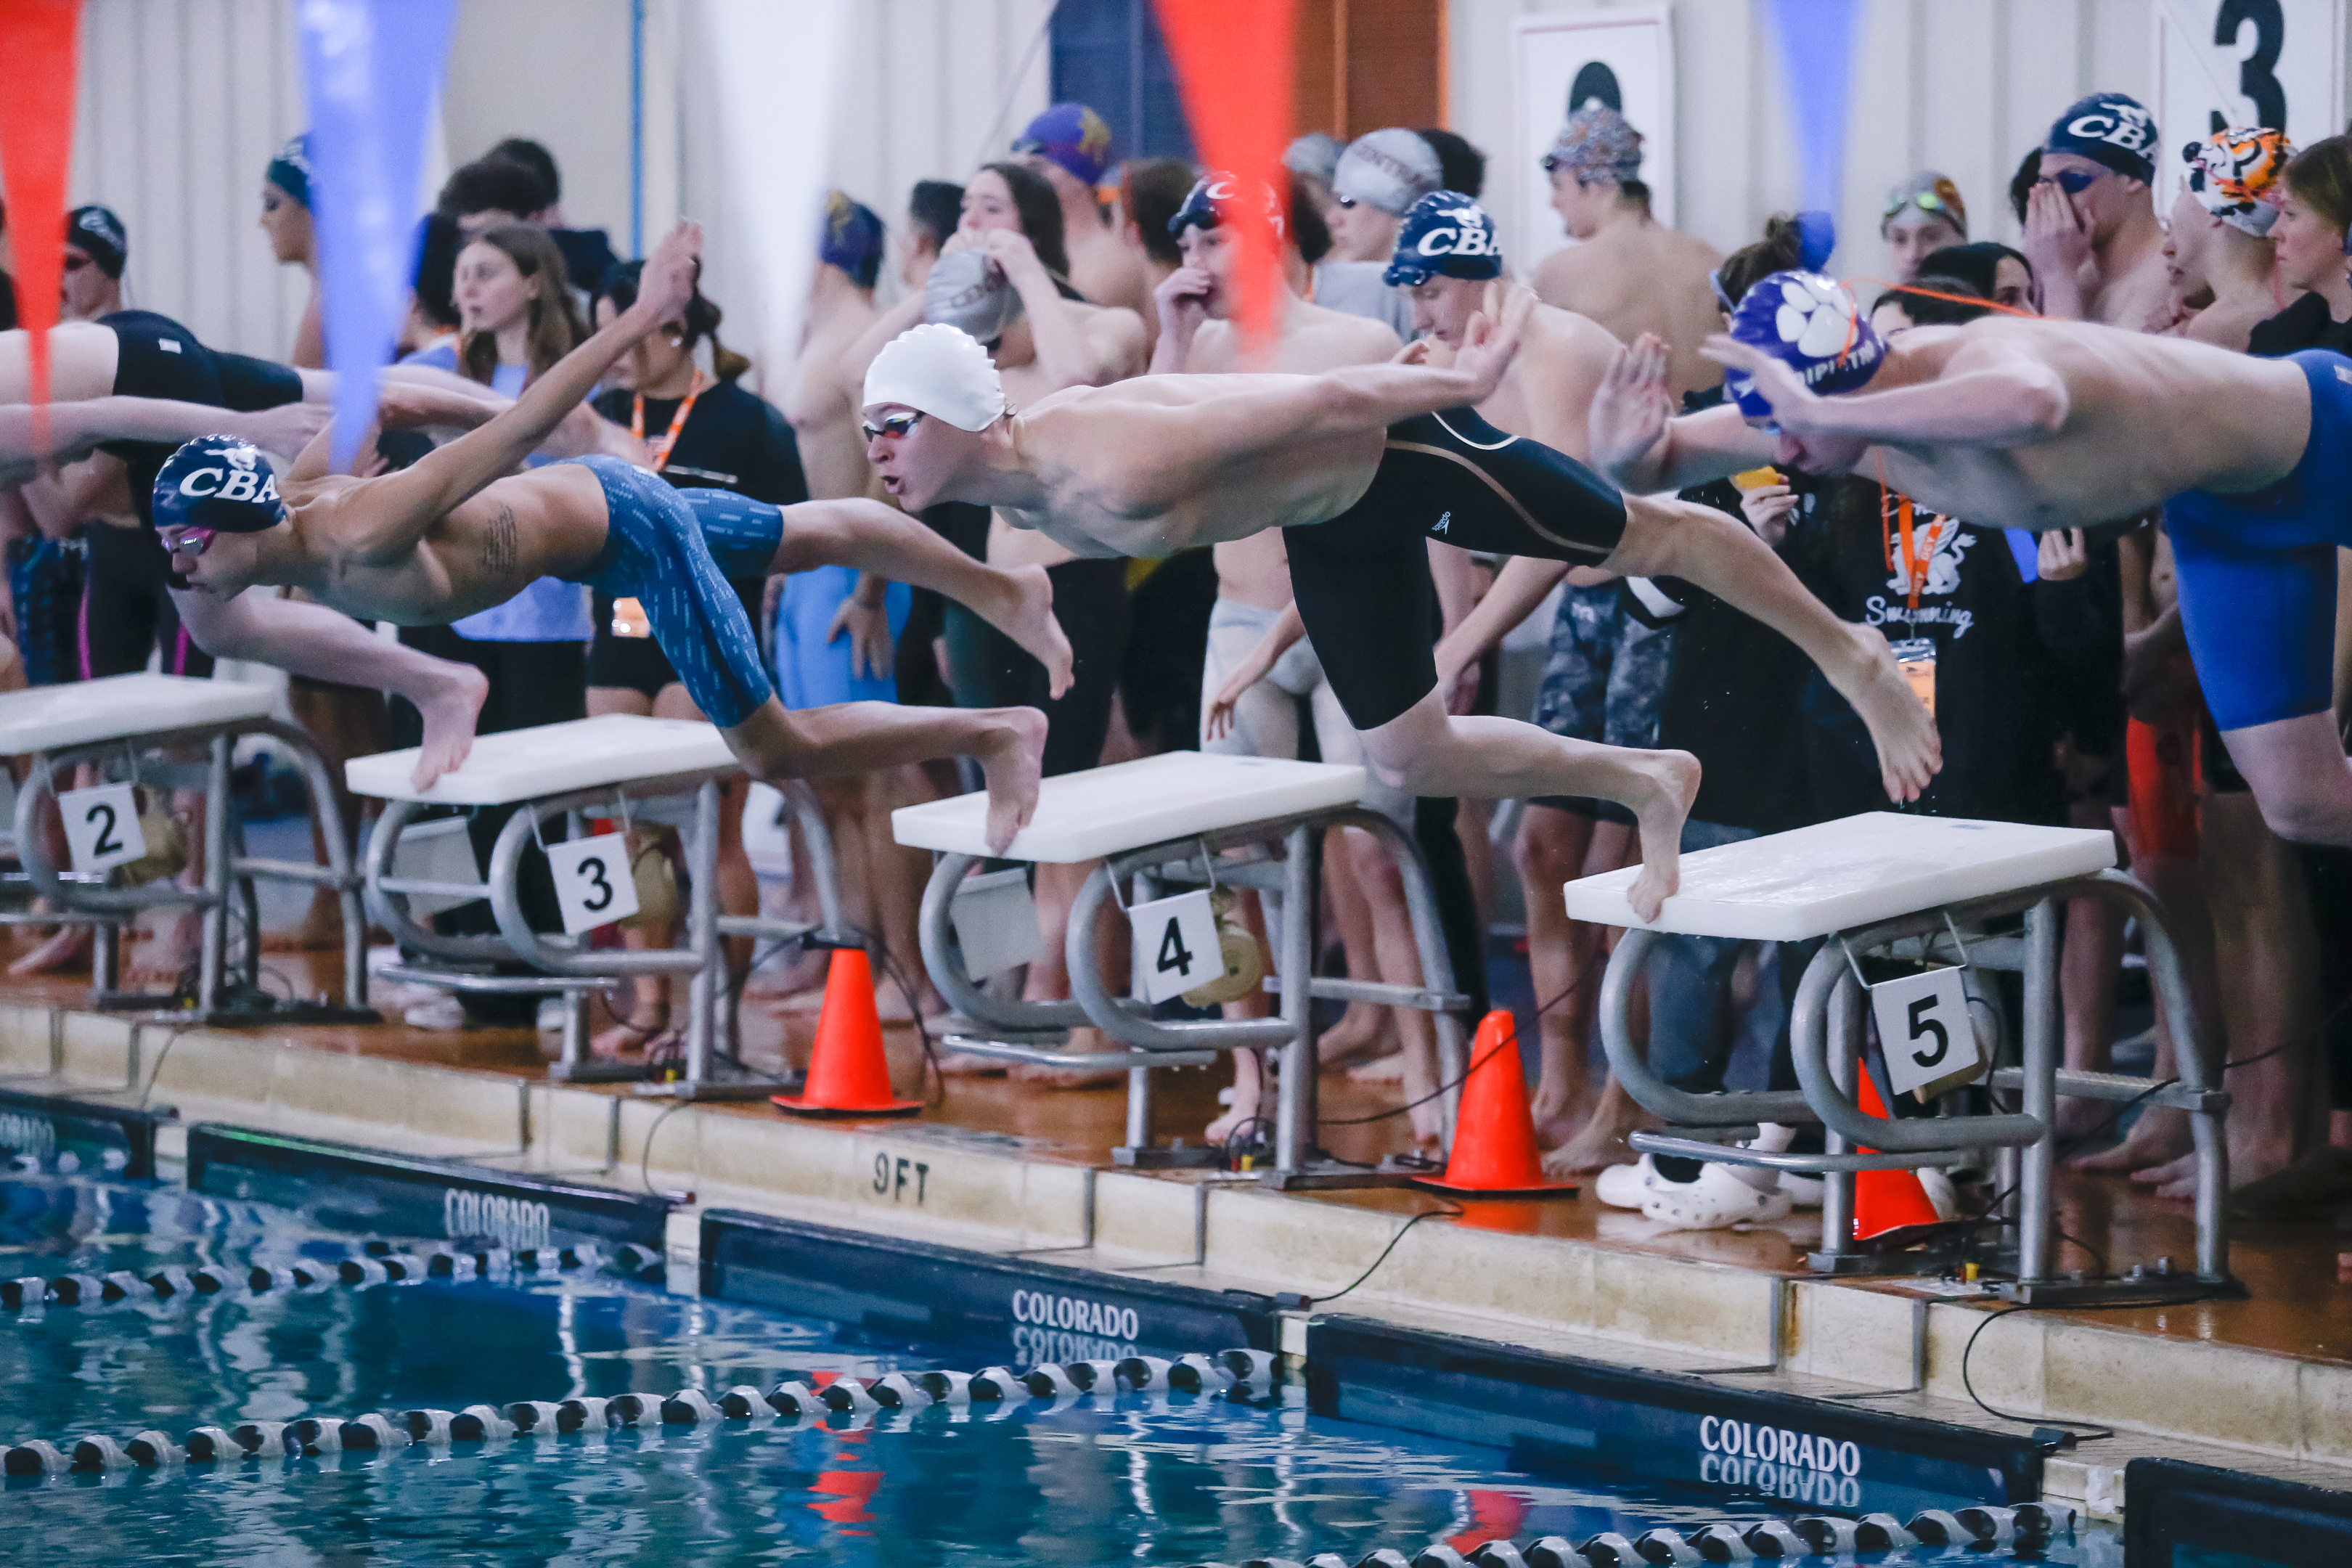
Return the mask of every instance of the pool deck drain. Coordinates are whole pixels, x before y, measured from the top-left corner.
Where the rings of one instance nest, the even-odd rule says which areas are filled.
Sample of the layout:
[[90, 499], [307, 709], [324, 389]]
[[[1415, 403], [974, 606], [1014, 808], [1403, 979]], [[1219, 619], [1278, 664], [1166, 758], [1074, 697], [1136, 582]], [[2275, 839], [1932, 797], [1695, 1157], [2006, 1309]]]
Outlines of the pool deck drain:
[[[0, 1071], [16, 1092], [179, 1108], [181, 1122], [157, 1128], [159, 1155], [184, 1158], [187, 1126], [205, 1121], [347, 1143], [436, 1162], [679, 1201], [666, 1230], [673, 1265], [698, 1262], [701, 1210], [713, 1206], [1089, 1270], [1315, 1301], [1351, 1281], [1428, 1200], [1398, 1194], [1284, 1194], [1213, 1174], [1119, 1172], [1052, 1142], [937, 1122], [814, 1124], [553, 1083], [542, 1078], [317, 1047], [297, 1031], [236, 1033], [40, 1006], [0, 1005]], [[1547, 1234], [1523, 1204], [1496, 1203], [1417, 1226], [1346, 1302], [1352, 1315], [1632, 1367], [1685, 1373], [1735, 1367], [1719, 1383], [2017, 1434], [1977, 1411], [1961, 1383], [1961, 1352], [1986, 1310], [1936, 1285], [1822, 1282], [1754, 1261], [1767, 1250], [1738, 1236], [1689, 1238], [1688, 1256]], [[2134, 1457], [2175, 1458], [2342, 1489], [2351, 1488], [2352, 1366], [2344, 1360], [2196, 1340], [2170, 1325], [2118, 1324], [2084, 1314], [2035, 1312], [1988, 1329], [1968, 1372], [1988, 1403], [2033, 1418], [2114, 1425], [2117, 1437], [2046, 1457], [2042, 1490], [2106, 1515], [2120, 1510], [2123, 1466]], [[1304, 1354], [1312, 1307], [1282, 1314], [1278, 1350]]]

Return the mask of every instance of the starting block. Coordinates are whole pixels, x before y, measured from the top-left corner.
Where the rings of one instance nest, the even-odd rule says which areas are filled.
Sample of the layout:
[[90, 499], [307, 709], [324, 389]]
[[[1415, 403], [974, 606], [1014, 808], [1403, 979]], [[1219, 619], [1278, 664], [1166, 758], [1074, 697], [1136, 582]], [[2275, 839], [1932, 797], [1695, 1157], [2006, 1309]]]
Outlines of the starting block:
[[[1317, 1148], [1314, 1000], [1329, 998], [1423, 1008], [1435, 1015], [1442, 1082], [1459, 1079], [1465, 1055], [1458, 1015], [1469, 1002], [1454, 992], [1450, 962], [1419, 847], [1385, 817], [1357, 805], [1367, 780], [1362, 767], [1182, 752], [1045, 779], [1033, 819], [1005, 848], [1003, 859], [1059, 864], [1097, 861], [1070, 912], [1066, 952], [1073, 997], [1067, 1001], [1007, 1001], [985, 994], [969, 973], [953, 912], [968, 875], [992, 857], [984, 839], [987, 796], [978, 793], [895, 811], [896, 841], [939, 853], [919, 917], [923, 957], [934, 983], [957, 1011], [946, 1045], [969, 1055], [1066, 1069], [1120, 1069], [1129, 1074], [1126, 1143], [1114, 1152], [1118, 1163], [1149, 1166], [1213, 1163], [1218, 1152], [1151, 1147], [1152, 1068], [1209, 1065], [1220, 1053], [1250, 1047], [1282, 1051], [1271, 1184], [1280, 1186], [1360, 1184], [1389, 1179], [1323, 1161]], [[1139, 994], [1114, 995], [1103, 981], [1094, 937], [1100, 903], [1128, 888], [1127, 908], [1212, 884], [1250, 887], [1284, 899], [1276, 979], [1265, 984], [1282, 997], [1279, 1016], [1255, 1020], [1158, 1021]], [[1401, 870], [1425, 981], [1423, 988], [1314, 977], [1320, 837], [1333, 826], [1371, 832], [1393, 856]], [[1064, 1051], [1071, 1027], [1095, 1026], [1123, 1049], [1085, 1055]]]
[[[822, 918], [819, 925], [724, 915], [718, 909], [716, 871], [721, 784], [742, 769], [716, 727], [707, 722], [610, 715], [478, 737], [464, 764], [420, 793], [412, 786], [415, 749], [355, 759], [345, 769], [351, 790], [386, 801], [366, 848], [364, 880], [369, 907], [404, 950], [423, 956], [383, 970], [386, 977], [466, 993], [561, 994], [567, 1004], [562, 1053], [550, 1076], [569, 1082], [643, 1079], [642, 1064], [594, 1061], [587, 1043], [587, 994], [637, 975], [673, 974], [688, 977], [684, 1079], [644, 1089], [684, 1099], [764, 1098], [790, 1086], [751, 1077], [724, 1046], [735, 1014], [726, 1001], [725, 937], [855, 943], [840, 911], [829, 841], [821, 813], [804, 785], [784, 788], [808, 843]], [[535, 931], [521, 906], [518, 877], [526, 847], [561, 823], [567, 844], [584, 838], [591, 816], [681, 827], [689, 884], [683, 945], [634, 952], [592, 948], [585, 936]], [[457, 875], [444, 869], [420, 814], [432, 806], [511, 808], [482, 874], [464, 844]], [[498, 935], [442, 935], [423, 921], [425, 911], [487, 900], [499, 927]], [[623, 885], [635, 890], [630, 868], [584, 859], [570, 869], [594, 888], [583, 907], [593, 913]], [[535, 975], [494, 974], [490, 965], [518, 960], [541, 972]], [[568, 890], [557, 868], [559, 902]]]
[[[2114, 837], [2108, 832], [1874, 812], [1683, 856], [1679, 889], [1649, 924], [1636, 921], [1625, 899], [1638, 867], [1567, 883], [1569, 917], [1629, 928], [1605, 971], [1599, 1016], [1611, 1065], [1629, 1094], [1671, 1125], [1631, 1139], [1640, 1152], [1824, 1175], [1823, 1246], [1810, 1261], [1822, 1274], [1933, 1272], [1958, 1261], [1965, 1247], [1876, 1253], [1852, 1239], [1854, 1172], [1958, 1163], [1969, 1150], [1996, 1149], [2004, 1240], [1996, 1253], [2010, 1299], [2046, 1305], [2103, 1299], [2184, 1299], [2233, 1289], [2228, 1275], [2226, 1094], [2215, 1080], [2162, 908], [2144, 887], [2115, 869]], [[2053, 1270], [2056, 1233], [2051, 1186], [2056, 1154], [2055, 1106], [2059, 1095], [2173, 1107], [2189, 1113], [2197, 1154], [2197, 1259], [2194, 1272], [2139, 1268], [2115, 1280], [2061, 1279]], [[1630, 1004], [1643, 964], [1660, 938], [1672, 935], [1791, 942], [1822, 939], [1798, 991], [1790, 1028], [1801, 1090], [1691, 1095], [1657, 1078], [1630, 1034]], [[1988, 1068], [1980, 1081], [2020, 1095], [2020, 1110], [1904, 1119], [1866, 1115], [1855, 1101], [1868, 1005], [1859, 960], [1874, 956], [1930, 969], [1959, 966], [1969, 1001], [1979, 999], [1973, 971], [2013, 971], [2022, 975], [2024, 1027], [2017, 1061], [2000, 1061], [1998, 1005], [1963, 1007], [1915, 1042], [1881, 1035], [1890, 1070], [1930, 1085], [1954, 1032], [1964, 1029]], [[2154, 1090], [2144, 1079], [2063, 1069], [2059, 992], [2060, 905], [2079, 898], [2120, 905], [2140, 923], [2157, 1000], [2179, 1047], [2180, 1083]], [[1823, 1154], [1779, 1153], [1732, 1146], [1763, 1122], [1822, 1124]], [[1993, 934], [1988, 923], [2021, 915], [2022, 934]]]
[[[9, 833], [22, 872], [0, 879], [0, 886], [37, 894], [50, 909], [0, 910], [0, 924], [83, 924], [93, 927], [93, 1003], [107, 1008], [189, 1007], [202, 1022], [217, 1025], [378, 1021], [366, 1004], [365, 927], [339, 810], [323, 763], [300, 731], [271, 719], [272, 692], [258, 685], [142, 673], [0, 694], [0, 755], [28, 756], [30, 773], [16, 796]], [[289, 1002], [261, 986], [258, 923], [252, 884], [261, 879], [331, 888], [341, 901], [344, 930], [343, 1003]], [[324, 866], [247, 857], [232, 815], [229, 779], [236, 742], [245, 735], [267, 735], [295, 756], [329, 850]], [[189, 889], [166, 874], [142, 884], [121, 885], [115, 872], [138, 828], [130, 787], [198, 790], [204, 795], [203, 885]], [[119, 991], [121, 928], [144, 909], [194, 908], [201, 916], [202, 937], [194, 991], [147, 995]], [[81, 765], [123, 791], [113, 800], [72, 797], [88, 822], [59, 819], [83, 868], [60, 868], [51, 853], [48, 820]], [[232, 911], [245, 921], [241, 973], [229, 981]]]

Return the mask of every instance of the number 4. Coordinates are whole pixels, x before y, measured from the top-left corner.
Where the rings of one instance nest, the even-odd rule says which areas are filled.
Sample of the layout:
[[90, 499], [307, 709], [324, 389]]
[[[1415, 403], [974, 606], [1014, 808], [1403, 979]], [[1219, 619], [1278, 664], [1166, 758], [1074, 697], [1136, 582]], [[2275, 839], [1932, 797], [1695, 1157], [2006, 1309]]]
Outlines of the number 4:
[[1188, 979], [1195, 955], [1186, 948], [1182, 941], [1178, 920], [1172, 917], [1167, 922], [1156, 960], [1158, 972], [1164, 973], [1172, 971]]

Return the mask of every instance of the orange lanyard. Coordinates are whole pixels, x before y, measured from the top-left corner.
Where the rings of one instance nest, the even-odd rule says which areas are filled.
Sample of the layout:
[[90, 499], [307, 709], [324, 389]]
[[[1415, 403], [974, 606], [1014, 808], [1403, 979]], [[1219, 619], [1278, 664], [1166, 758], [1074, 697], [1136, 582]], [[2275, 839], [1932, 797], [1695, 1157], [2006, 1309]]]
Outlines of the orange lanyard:
[[1895, 573], [1896, 527], [1899, 531], [1903, 579], [1908, 589], [1907, 607], [1915, 612], [1936, 555], [1958, 525], [1956, 521], [1939, 518], [1924, 525], [1925, 540], [1924, 553], [1915, 541], [1914, 503], [1909, 497], [1889, 491], [1882, 482], [1882, 542], [1887, 571]]
[[[685, 427], [696, 401], [706, 384], [698, 369], [691, 388], [674, 414], [664, 434], [647, 443], [654, 471], [659, 472], [665, 469], [671, 454]], [[640, 440], [645, 440], [645, 395], [640, 392], [634, 395], [631, 435]]]

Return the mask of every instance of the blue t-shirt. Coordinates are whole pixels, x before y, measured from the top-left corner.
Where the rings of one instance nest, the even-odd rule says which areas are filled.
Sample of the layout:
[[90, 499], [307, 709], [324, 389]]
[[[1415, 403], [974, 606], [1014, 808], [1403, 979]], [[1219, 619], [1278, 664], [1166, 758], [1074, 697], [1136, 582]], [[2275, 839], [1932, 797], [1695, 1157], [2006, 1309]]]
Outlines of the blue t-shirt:
[[[467, 640], [492, 642], [557, 642], [587, 640], [593, 630], [586, 586], [543, 576], [501, 605], [451, 623], [451, 628]], [[458, 370], [457, 345], [451, 339], [406, 357], [402, 363], [420, 364], [457, 374]], [[500, 363], [493, 369], [490, 389], [510, 398], [520, 396], [529, 377], [527, 366]]]

